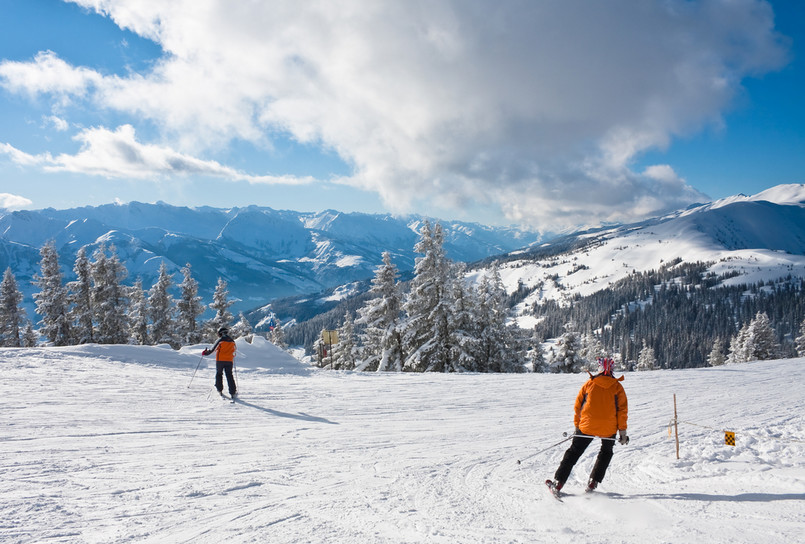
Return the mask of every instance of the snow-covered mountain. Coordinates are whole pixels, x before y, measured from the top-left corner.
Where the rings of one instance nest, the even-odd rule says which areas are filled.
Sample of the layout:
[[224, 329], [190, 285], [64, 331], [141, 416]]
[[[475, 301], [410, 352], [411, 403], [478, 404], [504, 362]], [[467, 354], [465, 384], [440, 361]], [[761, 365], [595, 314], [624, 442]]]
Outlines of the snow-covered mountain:
[[[306, 213], [276, 210], [255, 206], [229, 209], [176, 207], [162, 203], [148, 204], [134, 202], [63, 210], [48, 209], [33, 211], [0, 212], [0, 270], [11, 267], [29, 304], [34, 290], [30, 280], [39, 270], [39, 249], [49, 240], [55, 241], [66, 277], [71, 278], [76, 250], [87, 245], [89, 254], [102, 243], [115, 245], [119, 257], [129, 272], [129, 282], [140, 276], [146, 289], [154, 283], [161, 263], [165, 262], [177, 281], [182, 281], [178, 271], [187, 263], [191, 264], [194, 278], [200, 283], [200, 294], [209, 302], [219, 276], [228, 281], [230, 297], [237, 301], [236, 310], [253, 308], [278, 297], [309, 293], [371, 277], [380, 263], [383, 251], [389, 251], [402, 271], [412, 269], [415, 256], [413, 250], [423, 218], [336, 212]], [[530, 245], [540, 239], [540, 234], [517, 229], [488, 227], [477, 224], [441, 221], [445, 234], [447, 252], [453, 260], [470, 262]]]
[[[732, 272], [736, 275], [725, 282], [731, 284], [749, 284], [792, 276], [805, 278], [805, 184], [777, 186], [752, 196], [739, 195], [697, 206], [642, 223], [601, 229], [558, 239], [530, 249], [513, 252], [500, 264], [500, 272], [508, 291], [513, 292], [520, 285], [535, 289], [520, 305], [521, 313], [533, 303], [551, 299], [565, 304], [576, 295], [588, 295], [603, 289], [635, 272], [646, 272], [676, 261], [713, 263], [708, 270], [718, 275]], [[482, 268], [472, 273], [479, 276], [486, 269]]]

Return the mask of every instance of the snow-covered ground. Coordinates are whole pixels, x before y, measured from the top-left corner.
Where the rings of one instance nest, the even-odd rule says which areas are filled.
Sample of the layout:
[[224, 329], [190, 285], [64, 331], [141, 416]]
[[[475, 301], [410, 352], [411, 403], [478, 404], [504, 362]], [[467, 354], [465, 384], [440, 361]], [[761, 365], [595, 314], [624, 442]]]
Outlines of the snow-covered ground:
[[[630, 445], [618, 446], [609, 473], [596, 494], [581, 491], [594, 459], [594, 447], [582, 458], [566, 487], [569, 495], [561, 504], [548, 494], [542, 482], [553, 474], [567, 443], [538, 454], [572, 428], [572, 403], [586, 375], [471, 375], [334, 373], [309, 369], [266, 343], [250, 346], [240, 342], [239, 381], [243, 400], [233, 405], [210, 394], [213, 371], [206, 358], [190, 386], [201, 346], [176, 352], [166, 348], [110, 346], [0, 350], [2, 396], [0, 414], [0, 541], [4, 543], [81, 542], [254, 543], [524, 543], [528, 542], [707, 543], [805, 542], [805, 359], [750, 363], [709, 369], [628, 373], [624, 383], [630, 400]], [[668, 434], [675, 392], [679, 411], [682, 459], [676, 460], [674, 440]], [[737, 432], [737, 447], [724, 446], [723, 429]]]

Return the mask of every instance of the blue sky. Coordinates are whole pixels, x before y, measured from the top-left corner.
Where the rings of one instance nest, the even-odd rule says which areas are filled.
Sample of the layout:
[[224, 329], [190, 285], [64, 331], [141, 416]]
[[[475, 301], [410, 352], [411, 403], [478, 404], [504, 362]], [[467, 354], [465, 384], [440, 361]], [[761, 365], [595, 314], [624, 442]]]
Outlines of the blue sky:
[[551, 230], [603, 222], [635, 220], [697, 202], [740, 193], [752, 194], [781, 183], [805, 183], [805, 45], [805, 9], [802, 2], [753, 0], [581, 2], [552, 3], [469, 0], [304, 3], [277, 1], [254, 3], [126, 0], [0, 0], [0, 205], [12, 209], [67, 208], [133, 200], [191, 206], [268, 206], [279, 209], [409, 213]]

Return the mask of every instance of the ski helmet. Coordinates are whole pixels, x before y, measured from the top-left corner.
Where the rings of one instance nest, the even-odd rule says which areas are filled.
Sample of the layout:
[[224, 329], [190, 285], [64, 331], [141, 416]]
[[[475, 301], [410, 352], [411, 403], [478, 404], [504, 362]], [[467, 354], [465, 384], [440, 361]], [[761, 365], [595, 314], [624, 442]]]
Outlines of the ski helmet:
[[603, 374], [612, 374], [614, 370], [614, 360], [611, 358], [598, 358], [598, 364], [600, 369]]
[[220, 327], [217, 332], [219, 336], [222, 336], [227, 334], [228, 333], [228, 329], [225, 327]]

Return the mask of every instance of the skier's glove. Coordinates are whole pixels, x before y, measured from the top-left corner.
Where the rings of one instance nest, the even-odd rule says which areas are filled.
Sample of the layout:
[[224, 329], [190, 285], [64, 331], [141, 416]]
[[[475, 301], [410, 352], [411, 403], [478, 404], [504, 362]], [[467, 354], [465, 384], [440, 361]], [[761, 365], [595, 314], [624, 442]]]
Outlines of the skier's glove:
[[618, 432], [619, 436], [618, 439], [620, 444], [625, 445], [629, 443], [629, 438], [627, 435], [626, 430], [619, 430]]
[[206, 349], [202, 351], [202, 355], [204, 356], [209, 355], [210, 351]]

